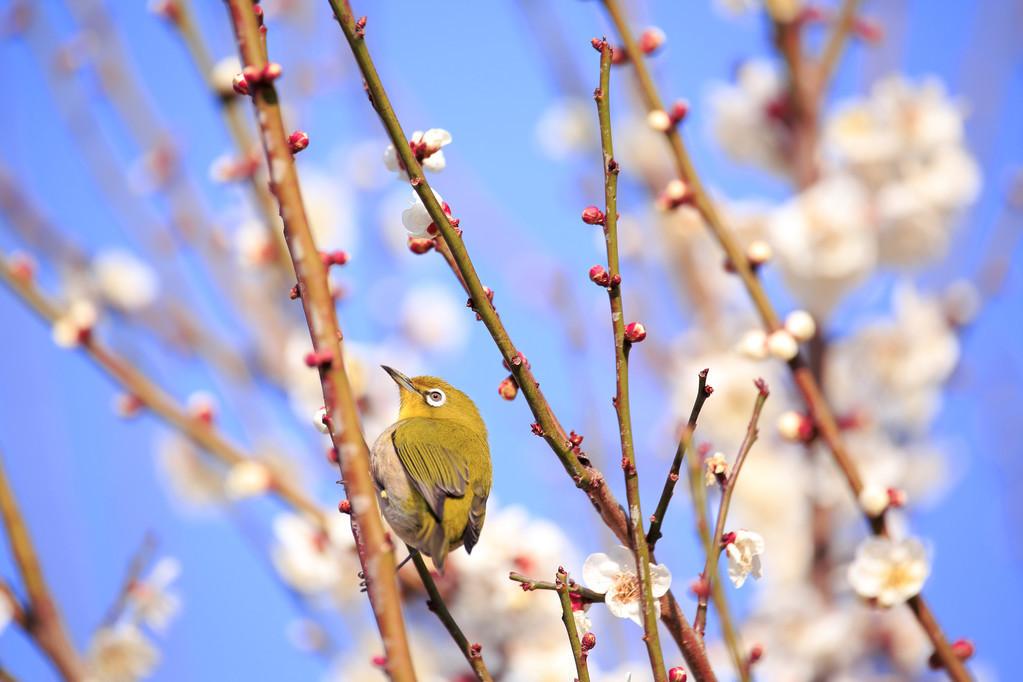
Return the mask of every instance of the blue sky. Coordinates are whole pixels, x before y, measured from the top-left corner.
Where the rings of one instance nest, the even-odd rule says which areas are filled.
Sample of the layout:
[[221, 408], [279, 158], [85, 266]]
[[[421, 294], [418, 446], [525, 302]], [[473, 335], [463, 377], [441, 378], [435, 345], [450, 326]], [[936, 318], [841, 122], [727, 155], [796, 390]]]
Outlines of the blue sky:
[[[1, 450], [76, 642], [83, 646], [118, 588], [128, 558], [150, 529], [159, 537], [162, 550], [182, 558], [185, 610], [162, 642], [165, 662], [154, 679], [313, 679], [324, 670], [322, 663], [293, 649], [283, 632], [294, 610], [259, 551], [273, 502], [247, 504], [236, 518], [182, 519], [159, 481], [152, 450], [162, 426], [150, 417], [124, 423], [110, 412], [110, 382], [81, 356], [56, 350], [47, 329], [7, 291], [0, 291]], [[569, 288], [591, 310], [594, 291], [582, 275], [596, 259], [591, 236], [580, 229], [577, 212], [589, 202], [576, 181], [586, 165], [551, 163], [534, 144], [534, 123], [557, 94], [557, 83], [533, 17], [540, 14], [563, 32], [564, 73], [575, 74], [584, 93], [596, 83], [596, 60], [588, 39], [609, 30], [596, 2], [561, 1], [525, 14], [516, 3], [354, 3], [369, 15], [368, 42], [405, 128], [445, 127], [456, 136], [437, 188], [456, 209], [483, 280], [495, 288], [502, 319], [533, 365], [564, 424], [584, 424], [589, 403], [579, 397], [578, 367], [610, 397], [613, 378], [602, 325], [578, 363], [565, 361], [563, 323], [535, 285], [538, 270], [577, 273]], [[935, 545], [935, 569], [925, 591], [950, 635], [974, 638], [982, 663], [992, 670], [1012, 670], [1016, 634], [1023, 630], [1023, 589], [1017, 536], [1021, 522], [1020, 397], [1023, 274], [1012, 267], [1003, 289], [964, 336], [963, 359], [934, 430], [948, 448], [956, 482], [941, 504], [914, 517], [915, 528]], [[929, 287], [973, 273], [985, 259], [1011, 169], [1018, 166], [1023, 148], [1021, 46], [1013, 35], [1021, 11], [1007, 0], [979, 3], [907, 2], [905, 26], [889, 26], [890, 41], [872, 52], [853, 46], [837, 77], [836, 96], [861, 91], [873, 78], [896, 67], [913, 77], [936, 73], [970, 105], [969, 141], [984, 170], [984, 194], [965, 222], [949, 258], [919, 280]], [[0, 110], [0, 126], [7, 132], [0, 157], [56, 223], [79, 242], [96, 246], [124, 243], [123, 227], [90, 180], [30, 53], [20, 40], [0, 42], [7, 98]], [[732, 196], [785, 196], [786, 187], [726, 160], [709, 139], [702, 99], [709, 81], [726, 79], [740, 59], [770, 50], [760, 20], [728, 21], [703, 1], [646, 3], [633, 16], [665, 28], [670, 40], [655, 69], [668, 97], [685, 96], [697, 103], [686, 132], [701, 173]], [[430, 370], [475, 395], [490, 426], [495, 456], [495, 495], [504, 502], [524, 503], [536, 515], [583, 519], [578, 545], [597, 541], [585, 499], [575, 493], [540, 441], [529, 436], [527, 407], [498, 399], [499, 356], [481, 326], [475, 324], [463, 353], [427, 357]], [[326, 4], [311, 1], [299, 25], [271, 26], [270, 53], [285, 66], [284, 100], [297, 86], [294, 63], [308, 64], [320, 87], [291, 114], [314, 141], [299, 163], [340, 172], [337, 160], [363, 140], [383, 138]], [[206, 181], [208, 164], [230, 144], [215, 111], [174, 35], [138, 3], [109, 3], [158, 110], [184, 148], [185, 160], [213, 210], [227, 206], [232, 195]], [[344, 276], [354, 295], [341, 311], [349, 338], [373, 342], [390, 328], [360, 295], [386, 277], [456, 287], [436, 259], [396, 262], [385, 250], [375, 219], [379, 195], [357, 196], [361, 254]], [[130, 340], [123, 347], [177, 397], [211, 385], [208, 373], [182, 360], [166, 360]], [[0, 636], [0, 661], [22, 680], [50, 680], [51, 673], [19, 633]], [[634, 390], [637, 432], [656, 430], [662, 395], [641, 361]], [[105, 132], [125, 162], [138, 155], [88, 74], [83, 78]], [[223, 3], [197, 3], [204, 30], [220, 55], [232, 51]], [[317, 491], [328, 505], [334, 487], [308, 434], [290, 434], [310, 468], [323, 476]], [[649, 302], [666, 337], [684, 328], [671, 296]], [[63, 4], [47, 0], [39, 5], [67, 38], [74, 29]], [[608, 401], [593, 402], [604, 423], [613, 419]], [[867, 13], [884, 19], [884, 3], [866, 2]], [[224, 427], [241, 440], [241, 425], [228, 414]], [[341, 639], [350, 626], [333, 617], [331, 626]], [[624, 71], [616, 71], [618, 99], [625, 98]], [[0, 229], [0, 248], [17, 244], [8, 231]], [[215, 302], [201, 311], [211, 319], [223, 314]], [[272, 410], [287, 411], [283, 399], [270, 397]], [[643, 487], [659, 488], [659, 475], [649, 475]], [[9, 559], [3, 556], [0, 571], [12, 576]], [[690, 546], [688, 537], [679, 540], [678, 557]]]

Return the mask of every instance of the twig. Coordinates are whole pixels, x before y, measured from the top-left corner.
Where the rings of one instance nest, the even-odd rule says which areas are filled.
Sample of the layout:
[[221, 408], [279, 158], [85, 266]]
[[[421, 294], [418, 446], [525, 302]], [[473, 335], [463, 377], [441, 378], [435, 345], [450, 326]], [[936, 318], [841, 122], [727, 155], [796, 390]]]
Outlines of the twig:
[[819, 61], [815, 90], [818, 97], [825, 92], [840, 60], [855, 22], [857, 12], [862, 0], [844, 0], [841, 9], [826, 43]]
[[[780, 318], [734, 236], [724, 224], [697, 174], [677, 128], [673, 127], [665, 133], [679, 177], [687, 182], [694, 206], [701, 214], [738, 274], [767, 331], [772, 332], [781, 327]], [[837, 465], [842, 472], [854, 497], [858, 496], [863, 486], [858, 470], [842, 441], [837, 423], [803, 357], [798, 355], [788, 362], [797, 389], [806, 405], [820, 436], [830, 451]], [[644, 103], [648, 111], [663, 110], [661, 98], [643, 56], [630, 29], [619, 0], [602, 0], [626, 48], [635, 71]], [[935, 647], [935, 652], [955, 682], [968, 682], [971, 678], [961, 660], [956, 657], [935, 619], [924, 620], [915, 609], [918, 621]], [[888, 535], [884, 518], [874, 518], [863, 514], [874, 535]], [[919, 603], [923, 603], [923, 597], [918, 596]]]
[[47, 656], [64, 679], [74, 681], [83, 679], [85, 675], [84, 665], [67, 632], [60, 612], [47, 584], [26, 523], [20, 511], [7, 475], [2, 456], [0, 456], [0, 510], [14, 560], [23, 581], [27, 597], [27, 606], [20, 610], [16, 599], [11, 601], [16, 621], [21, 610], [20, 621], [26, 632]]
[[[160, 388], [126, 360], [110, 350], [91, 333], [82, 338], [82, 348], [92, 360], [128, 393], [179, 432], [212, 456], [229, 466], [251, 459], [219, 433], [213, 426], [191, 416]], [[6, 258], [0, 256], [0, 279], [41, 317], [52, 324], [61, 317], [61, 309], [37, 289], [32, 281], [18, 276], [12, 269]], [[326, 518], [322, 509], [284, 479], [273, 482], [272, 492], [295, 509], [309, 515], [318, 525], [325, 528]]]
[[[723, 536], [727, 515], [734, 490], [747, 455], [758, 437], [758, 422], [763, 406], [769, 395], [768, 386], [759, 378], [756, 383], [758, 392], [744, 440], [741, 444], [731, 472], [723, 488], [713, 535], [707, 534], [703, 537], [706, 553], [705, 563], [702, 575], [712, 593], [722, 624], [723, 631], [730, 650], [734, 647], [733, 658], [741, 673], [746, 666], [744, 658], [739, 655], [739, 647], [726, 598], [718, 573], [718, 561], [721, 549], [720, 543]], [[701, 591], [693, 628], [702, 634], [705, 628], [707, 613], [707, 593]], [[704, 488], [698, 470], [690, 484], [700, 488], [702, 500], [701, 504], [705, 511], [705, 499]], [[694, 474], [691, 464], [690, 475]]]
[[150, 563], [157, 546], [156, 538], [151, 532], [147, 532], [140, 546], [130, 560], [116, 598], [104, 617], [103, 624], [109, 626], [117, 622], [124, 610], [131, 592], [137, 584], [143, 572]]
[[393, 547], [385, 534], [369, 469], [369, 451], [362, 434], [358, 410], [344, 365], [340, 331], [328, 284], [326, 268], [312, 236], [302, 198], [293, 156], [290, 150], [274, 83], [274, 68], [268, 63], [261, 30], [251, 0], [228, 0], [229, 14], [246, 72], [261, 74], [249, 84], [270, 174], [271, 190], [277, 199], [284, 225], [284, 234], [298, 281], [298, 290], [315, 352], [323, 359], [319, 368], [328, 426], [333, 444], [338, 452], [343, 484], [351, 506], [352, 528], [366, 580], [367, 590], [387, 656], [386, 669], [395, 682], [416, 680], [409, 650], [397, 584]]
[[587, 664], [587, 653], [583, 650], [573, 611], [569, 587], [570, 583], [568, 575], [560, 566], [556, 576], [557, 592], [562, 609], [562, 619], [566, 629], [574, 659], [577, 673], [577, 682], [589, 682], [590, 680]]
[[[602, 474], [581, 457], [553, 412], [528, 364], [515, 347], [481, 283], [462, 239], [435, 197], [419, 163], [412, 152], [364, 41], [365, 24], [359, 25], [346, 0], [328, 0], [362, 73], [370, 100], [407, 172], [413, 189], [422, 202], [451, 252], [451, 258], [469, 292], [474, 307], [509, 367], [536, 421], [535, 431], [542, 435], [578, 488], [586, 494], [605, 524], [623, 544], [629, 543], [628, 523], [624, 512], [605, 482]], [[669, 592], [661, 601], [668, 606], [662, 612], [662, 619], [693, 671], [697, 682], [715, 679], [702, 644]]]
[[704, 403], [714, 390], [706, 385], [709, 369], [704, 369], [699, 373], [697, 394], [687, 423], [683, 431], [671, 466], [655, 511], [651, 518], [651, 523], [646, 538], [652, 551], [658, 540], [662, 537], [661, 530], [668, 506], [671, 500], [685, 454], [691, 445], [698, 418]]
[[607, 288], [609, 300], [615, 352], [616, 393], [614, 403], [618, 421], [628, 509], [630, 545], [635, 556], [643, 614], [644, 640], [655, 682], [665, 682], [667, 678], [660, 641], [651, 583], [650, 555], [644, 530], [631, 419], [629, 391], [628, 359], [633, 341], [626, 338], [618, 247], [617, 218], [617, 181], [619, 166], [614, 155], [610, 116], [610, 73], [613, 49], [605, 40], [600, 42], [599, 86], [593, 95], [597, 106], [602, 150], [605, 202], [604, 220], [603, 224], [610, 282]]
[[[525, 591], [540, 590], [558, 590], [557, 583], [534, 579], [517, 572], [512, 572], [508, 575], [510, 580], [520, 583]], [[583, 603], [603, 603], [606, 595], [593, 591], [574, 582], [570, 582], [568, 591], [572, 594], [577, 595]]]
[[429, 597], [427, 603], [429, 609], [435, 613], [458, 647], [480, 682], [492, 682], [493, 679], [483, 659], [480, 645], [470, 643], [448, 609], [437, 587], [430, 571], [418, 550], [409, 547], [410, 556]]

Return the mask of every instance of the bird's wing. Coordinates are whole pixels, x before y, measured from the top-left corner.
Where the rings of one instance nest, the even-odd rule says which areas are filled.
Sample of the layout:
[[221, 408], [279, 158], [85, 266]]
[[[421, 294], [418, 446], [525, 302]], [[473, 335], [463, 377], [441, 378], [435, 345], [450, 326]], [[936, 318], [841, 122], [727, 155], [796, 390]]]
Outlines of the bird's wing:
[[392, 441], [397, 455], [412, 485], [425, 500], [432, 514], [438, 522], [442, 520], [445, 499], [449, 497], [462, 498], [466, 493], [469, 476], [470, 457], [474, 454], [473, 449], [481, 447], [468, 429], [448, 420], [419, 418], [412, 418], [400, 422], [392, 433]]
[[462, 539], [467, 553], [470, 553], [479, 540], [486, 514], [486, 506], [489, 490], [484, 484], [480, 483], [473, 486], [473, 496], [470, 508], [468, 521]]

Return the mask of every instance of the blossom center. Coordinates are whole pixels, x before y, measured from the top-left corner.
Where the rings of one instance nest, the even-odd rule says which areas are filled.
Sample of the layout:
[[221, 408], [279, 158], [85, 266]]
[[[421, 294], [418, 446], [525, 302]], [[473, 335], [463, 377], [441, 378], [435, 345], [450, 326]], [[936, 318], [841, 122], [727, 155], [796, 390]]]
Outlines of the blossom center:
[[615, 578], [612, 590], [612, 596], [619, 602], [626, 603], [638, 600], [640, 588], [639, 580], [637, 575], [623, 572], [618, 574]]

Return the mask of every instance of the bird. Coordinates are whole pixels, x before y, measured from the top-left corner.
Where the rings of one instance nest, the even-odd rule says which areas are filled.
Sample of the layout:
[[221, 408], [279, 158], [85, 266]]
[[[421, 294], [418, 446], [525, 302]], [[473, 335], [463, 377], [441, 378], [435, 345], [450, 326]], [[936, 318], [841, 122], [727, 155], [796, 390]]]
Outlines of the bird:
[[479, 540], [486, 514], [486, 506], [492, 483], [492, 467], [486, 426], [478, 409], [470, 397], [447, 382], [432, 376], [410, 377], [388, 366], [382, 366], [399, 387], [400, 403], [398, 419], [377, 438], [371, 452], [371, 471], [383, 516], [399, 538], [410, 547], [430, 557], [441, 573], [448, 553], [463, 545], [469, 554]]

